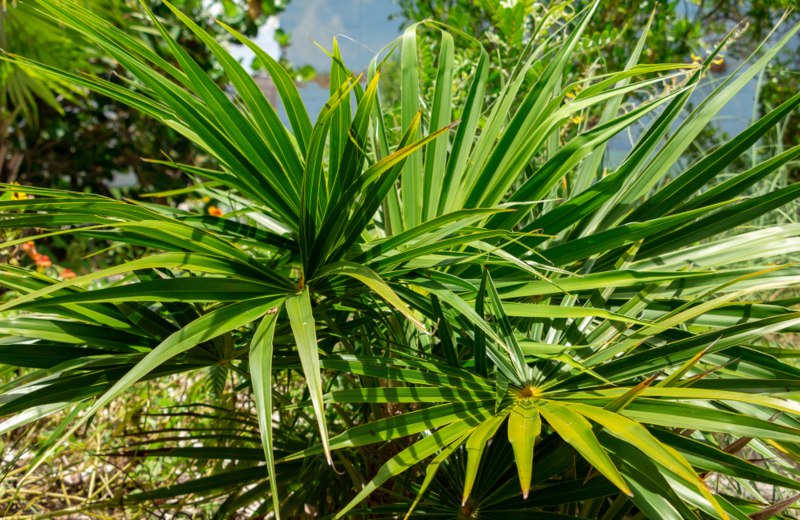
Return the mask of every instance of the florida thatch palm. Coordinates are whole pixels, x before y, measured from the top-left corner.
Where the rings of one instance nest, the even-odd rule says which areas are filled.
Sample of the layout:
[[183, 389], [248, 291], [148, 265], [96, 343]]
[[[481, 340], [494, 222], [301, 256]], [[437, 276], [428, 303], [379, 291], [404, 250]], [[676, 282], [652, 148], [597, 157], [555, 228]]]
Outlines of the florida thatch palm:
[[[800, 185], [749, 198], [748, 189], [800, 155], [799, 146], [719, 182], [735, 159], [800, 104], [799, 94], [687, 169], [678, 161], [697, 135], [799, 30], [794, 26], [770, 49], [754, 57], [684, 118], [682, 115], [713, 56], [702, 66], [638, 64], [647, 31], [623, 71], [564, 85], [565, 69], [592, 10], [582, 14], [569, 34], [556, 34], [532, 50], [491, 107], [483, 106], [489, 56], [483, 52], [473, 71], [464, 106], [451, 107], [456, 40], [467, 46], [475, 41], [432, 24], [411, 26], [400, 39], [402, 90], [398, 131], [386, 127], [394, 108], [380, 104], [380, 60], [370, 65], [365, 89], [333, 46], [330, 99], [313, 124], [290, 78], [273, 59], [239, 34], [274, 78], [286, 115], [287, 127], [241, 65], [191, 20], [174, 11], [212, 50], [237, 93], [234, 98], [205, 76], [156, 19], [152, 20], [173, 52], [171, 62], [72, 2], [62, 2], [43, 12], [83, 34], [128, 69], [136, 81], [126, 87], [14, 57], [29, 68], [128, 103], [182, 133], [219, 163], [216, 171], [178, 165], [200, 183], [194, 189], [228, 203], [227, 215], [205, 216], [165, 206], [53, 190], [4, 185], [6, 193], [25, 192], [27, 199], [2, 201], [2, 227], [41, 231], [6, 243], [5, 247], [62, 234], [147, 247], [141, 258], [64, 282], [5, 265], [1, 282], [20, 294], [2, 307], [0, 363], [33, 368], [2, 393], [3, 432], [68, 407], [85, 407], [83, 418], [72, 422], [66, 436], [139, 380], [224, 364], [247, 376], [255, 401], [263, 452], [215, 446], [183, 446], [180, 456], [231, 459], [226, 475], [128, 497], [129, 501], [165, 498], [191, 492], [226, 496], [220, 516], [257, 503], [259, 513], [297, 515], [310, 500], [321, 514], [393, 516], [414, 509], [420, 516], [509, 518], [537, 511], [576, 517], [743, 518], [765, 506], [712, 489], [704, 481], [707, 472], [797, 490], [797, 481], [774, 468], [765, 469], [722, 449], [727, 440], [746, 438], [761, 455], [797, 460], [800, 435], [797, 400], [800, 370], [764, 343], [763, 337], [800, 328], [793, 300], [766, 302], [765, 293], [800, 282], [796, 267], [770, 265], [772, 257], [797, 253], [800, 228], [794, 224], [735, 234], [736, 227], [798, 198]], [[436, 81], [431, 99], [421, 99], [416, 56], [421, 30], [439, 31]], [[647, 127], [620, 165], [605, 171], [604, 150], [610, 137], [643, 122]], [[274, 407], [273, 380], [299, 368], [307, 389], [296, 388], [294, 405]], [[335, 490], [292, 461], [318, 465], [321, 456], [345, 469], [348, 483]], [[361, 502], [389, 479], [416, 467], [403, 489], [368, 507]], [[667, 81], [678, 86], [621, 113], [624, 98]], [[598, 116], [565, 143], [558, 142], [561, 128], [585, 113]], [[385, 452], [356, 448], [389, 441], [393, 447], [375, 474], [366, 473]], [[347, 497], [351, 484], [362, 490]]]

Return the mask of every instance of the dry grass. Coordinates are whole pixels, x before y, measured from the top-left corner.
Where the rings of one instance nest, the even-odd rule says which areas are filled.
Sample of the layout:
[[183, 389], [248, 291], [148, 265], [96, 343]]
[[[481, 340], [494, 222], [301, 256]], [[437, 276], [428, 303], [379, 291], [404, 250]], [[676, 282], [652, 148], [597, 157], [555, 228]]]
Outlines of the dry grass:
[[56, 438], [67, 413], [59, 413], [0, 437], [0, 444], [3, 454], [0, 470], [0, 517], [26, 519], [55, 517], [72, 519], [207, 518], [210, 504], [202, 503], [196, 504], [187, 499], [165, 503], [120, 504], [122, 498], [138, 491], [157, 489], [207, 475], [211, 465], [184, 459], [151, 458], [115, 455], [116, 450], [129, 451], [142, 442], [151, 442], [159, 438], [153, 431], [182, 431], [196, 423], [196, 417], [168, 414], [150, 414], [145, 411], [159, 410], [193, 401], [213, 402], [213, 397], [206, 395], [206, 399], [196, 399], [202, 394], [208, 394], [209, 390], [202, 380], [202, 374], [193, 376], [179, 375], [138, 385], [103, 411], [54, 455], [28, 475], [40, 447]]

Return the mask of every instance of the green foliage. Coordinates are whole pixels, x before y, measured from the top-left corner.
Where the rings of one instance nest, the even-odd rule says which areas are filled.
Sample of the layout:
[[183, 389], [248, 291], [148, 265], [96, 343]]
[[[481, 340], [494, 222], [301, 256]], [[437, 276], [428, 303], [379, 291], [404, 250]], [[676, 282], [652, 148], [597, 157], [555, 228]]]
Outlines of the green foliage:
[[[648, 37], [642, 60], [649, 63], [685, 63], [701, 61], [711, 54], [717, 42], [729, 36], [722, 50], [710, 68], [707, 80], [709, 84], [718, 83], [737, 61], [748, 56], [784, 16], [790, 24], [800, 20], [796, 2], [760, 0], [620, 0], [603, 7], [592, 17], [569, 65], [569, 76], [576, 78], [623, 69], [630, 59], [632, 42], [638, 39], [646, 26]], [[549, 37], [556, 46], [561, 40], [563, 27], [573, 24], [575, 18], [592, 3], [588, 0], [536, 3], [522, 1], [486, 0], [475, 2], [460, 0], [400, 0], [400, 16], [407, 25], [426, 18], [441, 21], [454, 28], [475, 36], [493, 57], [486, 95], [492, 101], [526, 52], [526, 45], [537, 45]], [[788, 45], [761, 74], [758, 92], [753, 108], [753, 120], [778, 106], [800, 89], [796, 66], [800, 59], [800, 46]], [[775, 153], [791, 146], [796, 140], [790, 129], [797, 127], [800, 121], [794, 113], [752, 149], [752, 153]], [[706, 129], [686, 156], [693, 161], [729, 137], [714, 125]], [[464, 61], [467, 67], [478, 58], [473, 48], [462, 48], [455, 64], [458, 69]], [[797, 167], [790, 165], [784, 175], [795, 181], [800, 174]], [[598, 115], [587, 112], [586, 120], [593, 121]], [[538, 72], [536, 62], [531, 69]]]
[[[154, 167], [140, 160], [142, 156], [157, 157], [167, 154], [177, 162], [205, 165], [208, 158], [198, 153], [180, 133], [150, 120], [128, 106], [49, 76], [20, 68], [5, 60], [0, 65], [0, 142], [7, 157], [0, 165], [0, 181], [90, 191], [111, 195], [110, 186], [118, 175], [131, 176], [126, 182], [143, 190], [166, 190], [185, 186], [180, 171]], [[0, 13], [0, 50], [29, 57], [53, 66], [102, 74], [115, 83], [125, 85], [129, 78], [124, 68], [96, 53], [93, 47], [77, 33], [54, 21], [41, 16], [35, 10], [37, 1], [22, 2], [12, 1]], [[185, 14], [213, 33], [220, 42], [234, 42], [233, 37], [210, 19], [209, 10], [220, 9], [219, 18], [251, 37], [268, 16], [278, 13], [285, 7], [285, 3], [268, 0], [228, 0], [210, 3], [199, 0], [178, 0], [175, 5]], [[140, 11], [138, 0], [91, 0], [83, 4], [110, 23], [137, 34], [145, 43], [163, 54], [169, 52], [160, 37], [149, 28]], [[224, 74], [209, 51], [160, 1], [147, 1], [155, 15], [171, 28], [172, 34], [198, 64], [216, 80], [223, 80]]]
[[[31, 57], [44, 62], [78, 66], [86, 62], [80, 56], [80, 51], [72, 45], [69, 35], [59, 30], [58, 23], [36, 16], [34, 9], [28, 5], [12, 6], [10, 11], [5, 4], [0, 11], [0, 48], [8, 52], [24, 52]], [[62, 110], [56, 96], [65, 96], [69, 99], [74, 99], [75, 88], [54, 78], [25, 71], [9, 62], [2, 62], [0, 66], [0, 106], [4, 134], [7, 127], [19, 117], [35, 124], [39, 119], [37, 99], [46, 105], [56, 110]], [[43, 45], [40, 39], [41, 35], [46, 35], [51, 40]]]
[[[153, 13], [146, 13], [171, 54], [171, 61], [74, 3], [62, 2], [43, 11], [83, 35], [128, 69], [136, 81], [124, 85], [17, 57], [15, 64], [109, 96], [177, 131], [215, 161], [214, 169], [167, 162], [201, 182], [197, 190], [225, 203], [221, 216], [64, 190], [2, 185], [9, 196], [0, 201], [0, 227], [11, 230], [36, 229], [39, 235], [6, 241], [6, 247], [54, 236], [87, 237], [146, 248], [139, 258], [62, 282], [26, 269], [3, 265], [1, 283], [17, 294], [0, 307], [0, 363], [27, 369], [0, 394], [0, 412], [15, 428], [75, 405], [85, 407], [83, 416], [69, 418], [59, 439], [66, 439], [134, 384], [177, 373], [229, 366], [237, 391], [252, 398], [262, 448], [247, 439], [232, 447], [196, 432], [161, 444], [149, 456], [225, 460], [225, 469], [180, 484], [128, 494], [125, 503], [170, 502], [188, 494], [215, 504], [218, 515], [322, 516], [484, 518], [546, 516], [557, 518], [739, 518], [775, 512], [759, 497], [737, 494], [733, 485], [709, 486], [709, 473], [741, 486], [764, 484], [798, 490], [790, 472], [800, 456], [800, 371], [788, 355], [770, 347], [764, 339], [800, 330], [795, 299], [769, 301], [764, 294], [800, 284], [800, 271], [793, 265], [772, 265], [771, 258], [798, 253], [800, 227], [788, 223], [749, 233], [732, 233], [743, 224], [798, 200], [796, 184], [748, 198], [747, 189], [797, 156], [799, 146], [745, 170], [736, 169], [735, 158], [800, 105], [797, 95], [686, 169], [680, 160], [711, 120], [800, 30], [796, 24], [682, 118], [682, 113], [715, 56], [700, 64], [638, 64], [644, 36], [621, 71], [571, 82], [570, 67], [599, 3], [592, 4], [557, 42], [535, 41], [489, 106], [484, 104], [492, 58], [475, 39], [432, 22], [410, 26], [398, 41], [400, 84], [398, 107], [382, 100], [380, 59], [370, 66], [366, 86], [346, 66], [335, 41], [331, 53], [331, 98], [312, 123], [287, 72], [270, 57], [254, 48], [273, 79], [290, 123], [286, 127], [250, 77], [205, 30], [170, 4], [165, 4], [216, 58], [237, 95], [221, 89]], [[651, 116], [646, 129], [616, 170], [602, 168], [607, 141]], [[476, 47], [464, 97], [453, 90], [455, 46]], [[421, 30], [440, 31], [434, 70], [419, 70]], [[623, 113], [620, 103], [655, 85], [675, 81], [675, 86]], [[590, 109], [602, 114], [595, 124], [565, 135], [563, 126]], [[773, 464], [764, 468], [736, 455], [745, 445]], [[56, 443], [42, 447], [33, 467], [51, 455]]]

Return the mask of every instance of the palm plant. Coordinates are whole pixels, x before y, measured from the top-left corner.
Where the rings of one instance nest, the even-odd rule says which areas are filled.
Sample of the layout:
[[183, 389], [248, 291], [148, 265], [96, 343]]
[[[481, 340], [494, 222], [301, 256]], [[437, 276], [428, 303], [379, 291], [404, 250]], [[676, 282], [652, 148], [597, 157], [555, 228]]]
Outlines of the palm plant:
[[[799, 368], [764, 339], [800, 327], [794, 299], [768, 301], [769, 292], [800, 283], [797, 267], [769, 264], [771, 257], [797, 253], [800, 227], [791, 224], [735, 235], [730, 230], [798, 198], [800, 187], [792, 185], [752, 198], [740, 194], [800, 155], [799, 145], [740, 173], [728, 170], [736, 158], [800, 104], [796, 95], [692, 166], [676, 172], [682, 154], [713, 117], [800, 29], [794, 26], [770, 49], [754, 56], [686, 117], [683, 111], [714, 55], [701, 65], [637, 63], [646, 40], [646, 30], [624, 70], [569, 83], [563, 74], [597, 3], [577, 17], [570, 34], [555, 33], [527, 53], [492, 106], [483, 107], [489, 56], [481, 51], [463, 106], [452, 107], [454, 46], [478, 43], [433, 22], [411, 26], [398, 41], [402, 70], [401, 129], [392, 128], [380, 97], [380, 57], [368, 68], [366, 88], [346, 66], [335, 43], [331, 52], [331, 98], [313, 124], [285, 70], [244, 36], [230, 32], [254, 51], [277, 85], [288, 126], [245, 71], [210, 35], [168, 4], [178, 18], [210, 48], [237, 92], [235, 96], [213, 83], [154, 16], [151, 21], [173, 53], [169, 60], [75, 3], [64, 1], [40, 11], [83, 34], [130, 71], [137, 81], [127, 87], [16, 57], [17, 63], [128, 104], [180, 132], [218, 161], [218, 170], [168, 163], [198, 180], [194, 189], [225, 204], [223, 216], [202, 215], [166, 206], [56, 190], [5, 185], [0, 226], [27, 233], [4, 247], [64, 234], [148, 248], [141, 258], [62, 282], [22, 268], [3, 265], [1, 283], [19, 294], [2, 306], [0, 363], [30, 369], [1, 388], [2, 433], [64, 409], [72, 409], [64, 439], [137, 381], [220, 366], [238, 373], [241, 393], [252, 393], [257, 421], [242, 420], [238, 446], [192, 434], [148, 455], [227, 460], [224, 471], [202, 479], [125, 497], [129, 501], [164, 499], [191, 493], [222, 500], [218, 517], [239, 511], [297, 518], [309, 514], [370, 517], [517, 518], [537, 512], [550, 518], [735, 518], [780, 513], [791, 501], [774, 506], [709, 485], [709, 479], [800, 489], [791, 473], [800, 451]], [[420, 99], [416, 36], [421, 29], [440, 32], [439, 54], [432, 99]], [[607, 172], [603, 162], [607, 141], [643, 120], [648, 126], [620, 165]], [[561, 125], [588, 111], [600, 114], [598, 122], [563, 144]], [[679, 85], [622, 114], [623, 99], [667, 82]], [[773, 463], [767, 468], [737, 456], [745, 447]], [[37, 464], [58, 447], [55, 441], [40, 449]], [[363, 502], [394, 477], [395, 486]]]

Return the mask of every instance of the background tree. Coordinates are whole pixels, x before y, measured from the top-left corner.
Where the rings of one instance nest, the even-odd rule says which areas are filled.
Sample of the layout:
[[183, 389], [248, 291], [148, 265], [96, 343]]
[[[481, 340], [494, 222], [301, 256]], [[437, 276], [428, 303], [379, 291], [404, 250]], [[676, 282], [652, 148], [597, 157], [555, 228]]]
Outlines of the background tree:
[[[161, 191], [184, 186], [185, 182], [178, 171], [167, 168], [156, 168], [142, 161], [143, 158], [158, 158], [165, 154], [178, 162], [207, 165], [207, 157], [197, 153], [179, 133], [160, 125], [119, 103], [18, 67], [6, 61], [0, 64], [0, 98], [2, 114], [0, 121], [0, 180], [40, 186], [50, 186], [109, 194], [109, 184], [117, 177], [130, 189], [136, 191], [145, 188]], [[131, 78], [119, 65], [97, 54], [94, 47], [75, 32], [39, 15], [36, 1], [21, 2], [11, 1], [0, 12], [0, 49], [9, 53], [35, 57], [44, 63], [88, 71], [101, 71], [117, 84], [124, 84]], [[254, 36], [267, 17], [280, 13], [287, 3], [271, 0], [227, 0], [209, 3], [201, 0], [176, 0], [175, 5], [213, 34], [221, 43], [234, 44], [233, 39], [210, 18], [212, 14], [249, 36]], [[166, 52], [162, 41], [150, 31], [142, 18], [138, 0], [90, 0], [86, 6], [114, 25], [139, 34], [143, 41], [160, 53]], [[172, 12], [157, 0], [147, 0], [147, 4], [160, 19], [171, 27], [177, 40], [207, 73], [218, 81], [224, 81], [224, 73], [215, 62], [207, 48], [179, 23]]]

